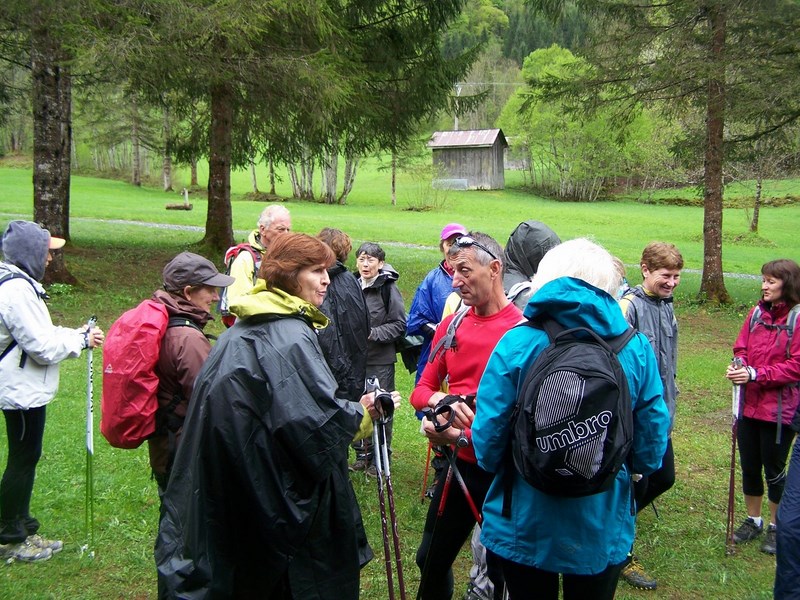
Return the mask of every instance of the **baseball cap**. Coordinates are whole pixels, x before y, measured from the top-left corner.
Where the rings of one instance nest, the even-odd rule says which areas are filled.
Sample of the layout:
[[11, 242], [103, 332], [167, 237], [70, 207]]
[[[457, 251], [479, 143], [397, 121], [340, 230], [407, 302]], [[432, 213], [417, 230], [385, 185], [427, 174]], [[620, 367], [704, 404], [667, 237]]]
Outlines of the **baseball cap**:
[[162, 275], [165, 289], [170, 290], [179, 290], [187, 286], [205, 285], [217, 287], [226, 287], [234, 283], [235, 279], [229, 275], [221, 274], [213, 263], [200, 255], [189, 252], [182, 252], [175, 257], [164, 267]]
[[458, 223], [448, 223], [442, 230], [440, 238], [441, 240], [445, 240], [455, 235], [465, 235], [469, 232], [464, 226]]
[[66, 241], [65, 239], [58, 237], [50, 236], [49, 243], [49, 249], [51, 250], [60, 249], [65, 245]]

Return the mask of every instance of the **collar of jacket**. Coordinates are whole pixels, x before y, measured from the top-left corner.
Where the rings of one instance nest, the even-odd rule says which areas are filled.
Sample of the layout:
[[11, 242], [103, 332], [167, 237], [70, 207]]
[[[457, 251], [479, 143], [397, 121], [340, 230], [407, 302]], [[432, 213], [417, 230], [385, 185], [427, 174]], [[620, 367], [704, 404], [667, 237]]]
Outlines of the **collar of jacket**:
[[314, 305], [296, 296], [287, 293], [279, 289], [267, 290], [265, 280], [259, 279], [255, 287], [247, 294], [237, 297], [231, 302], [230, 310], [240, 318], [244, 319], [254, 316], [298, 316], [304, 318], [316, 329], [321, 329], [329, 325], [329, 319]]
[[265, 250], [261, 243], [259, 230], [257, 229], [249, 233], [248, 239], [248, 243], [254, 248], [263, 254]]
[[641, 292], [641, 296], [655, 302], [673, 303], [674, 296], [670, 296], [666, 298], [662, 298], [651, 292], [647, 290], [640, 284], [631, 289], [635, 291], [638, 290]]

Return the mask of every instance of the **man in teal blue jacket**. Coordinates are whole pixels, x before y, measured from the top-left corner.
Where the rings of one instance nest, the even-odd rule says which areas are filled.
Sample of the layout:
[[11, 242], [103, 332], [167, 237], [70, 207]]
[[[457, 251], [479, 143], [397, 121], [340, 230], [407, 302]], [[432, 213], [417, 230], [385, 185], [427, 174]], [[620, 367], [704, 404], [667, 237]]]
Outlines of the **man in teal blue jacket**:
[[[481, 540], [488, 550], [489, 560], [500, 566], [511, 597], [525, 597], [525, 590], [537, 589], [537, 599], [558, 598], [559, 574], [563, 575], [564, 600], [587, 598], [611, 600], [634, 536], [635, 515], [632, 510], [631, 473], [626, 465], [620, 470], [610, 490], [581, 498], [554, 497], [534, 489], [514, 470], [510, 517], [503, 516], [505, 455], [510, 442], [509, 419], [516, 403], [517, 393], [531, 364], [549, 343], [545, 331], [530, 327], [515, 327], [502, 338], [489, 361], [478, 390], [480, 405], [471, 431], [479, 465], [496, 476], [484, 503]], [[537, 290], [523, 313], [528, 320], [545, 314], [567, 328], [583, 325], [607, 339], [620, 335], [629, 327], [613, 296], [621, 283], [610, 253], [588, 240], [572, 240], [554, 248], [543, 259], [533, 283]], [[666, 447], [669, 417], [662, 395], [662, 386], [654, 353], [645, 336], [636, 334], [618, 355], [628, 380], [633, 412], [634, 435], [632, 463], [634, 472], [648, 474], [659, 468]]]

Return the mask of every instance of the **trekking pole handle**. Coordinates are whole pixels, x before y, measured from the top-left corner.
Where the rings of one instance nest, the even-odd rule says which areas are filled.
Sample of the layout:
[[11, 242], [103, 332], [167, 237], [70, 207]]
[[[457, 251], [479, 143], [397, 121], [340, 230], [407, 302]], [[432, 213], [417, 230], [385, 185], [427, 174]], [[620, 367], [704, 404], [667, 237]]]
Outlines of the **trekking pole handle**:
[[374, 404], [379, 415], [382, 420], [387, 420], [392, 417], [394, 410], [394, 401], [390, 393], [380, 388], [379, 379], [375, 376], [367, 377], [366, 384], [366, 392], [369, 393], [375, 392], [375, 397]]
[[[735, 423], [740, 416], [742, 408], [741, 404], [742, 400], [741, 395], [741, 384], [733, 383], [732, 402], [732, 415]], [[744, 365], [742, 358], [737, 356], [732, 359], [731, 366], [735, 369], [741, 369]]]
[[93, 314], [87, 321], [86, 329], [83, 333], [84, 341], [84, 348], [91, 350], [90, 338], [91, 330], [96, 326], [97, 322], [97, 317]]

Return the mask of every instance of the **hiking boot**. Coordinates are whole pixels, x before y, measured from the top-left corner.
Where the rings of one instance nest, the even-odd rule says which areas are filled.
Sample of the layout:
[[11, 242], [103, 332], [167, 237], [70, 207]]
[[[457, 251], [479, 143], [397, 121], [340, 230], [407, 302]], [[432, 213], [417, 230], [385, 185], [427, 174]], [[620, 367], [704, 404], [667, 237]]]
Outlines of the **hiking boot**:
[[478, 589], [471, 581], [468, 585], [467, 590], [463, 596], [461, 600], [486, 600], [486, 598], [478, 592]]
[[747, 517], [733, 534], [733, 539], [736, 544], [750, 541], [758, 537], [763, 531], [763, 525], [756, 525], [755, 521], [751, 517]]
[[655, 590], [657, 587], [657, 580], [650, 576], [646, 573], [636, 557], [632, 556], [629, 563], [623, 569], [621, 573], [621, 578], [625, 580], [628, 584], [635, 588], [643, 590]]
[[377, 469], [375, 465], [374, 464], [370, 464], [364, 471], [365, 475], [368, 477], [377, 477]]
[[16, 560], [24, 562], [35, 562], [47, 560], [51, 558], [53, 554], [51, 548], [40, 548], [32, 544], [27, 540], [14, 544], [0, 545], [0, 559], [10, 563]]
[[29, 535], [26, 541], [32, 545], [41, 549], [49, 548], [54, 555], [63, 549], [63, 542], [60, 540], [49, 540], [37, 534]]
[[366, 471], [369, 466], [371, 461], [365, 458], [358, 458], [355, 462], [349, 465], [349, 470], [355, 472]]
[[761, 551], [767, 554], [775, 555], [777, 551], [776, 532], [776, 526], [771, 524], [767, 528], [764, 542], [763, 542], [761, 547]]

